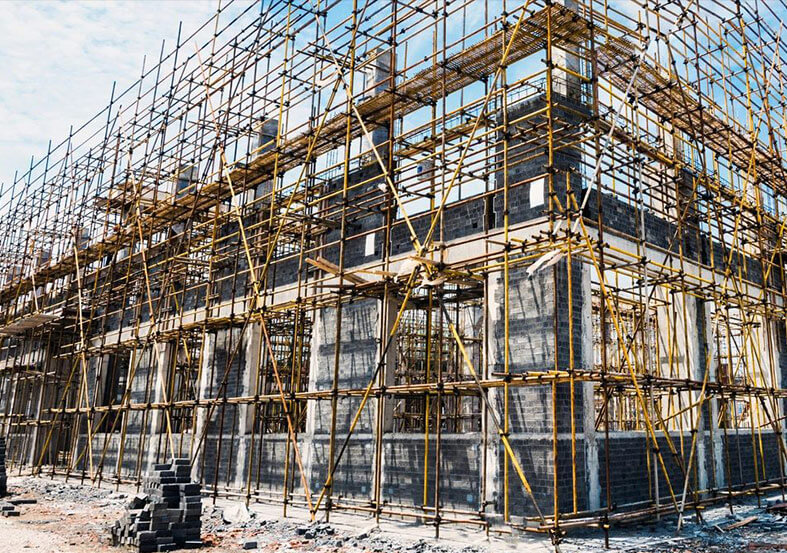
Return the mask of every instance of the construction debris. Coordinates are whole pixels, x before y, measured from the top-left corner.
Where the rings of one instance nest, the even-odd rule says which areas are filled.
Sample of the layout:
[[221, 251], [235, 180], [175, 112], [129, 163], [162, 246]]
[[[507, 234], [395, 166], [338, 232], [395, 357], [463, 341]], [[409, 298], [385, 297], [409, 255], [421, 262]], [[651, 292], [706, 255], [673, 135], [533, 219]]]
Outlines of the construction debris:
[[224, 521], [229, 524], [235, 524], [248, 522], [251, 518], [251, 514], [245, 504], [241, 503], [236, 504], [224, 509], [222, 516]]
[[38, 500], [30, 498], [13, 498], [11, 499], [7, 499], [6, 502], [16, 506], [20, 505], [29, 504], [36, 504]]
[[[551, 551], [540, 535], [505, 536], [492, 531], [488, 536], [482, 527], [475, 530], [445, 526], [442, 541], [429, 536], [428, 529], [403, 521], [382, 521], [378, 527], [368, 518], [362, 521], [339, 514], [332, 523], [318, 522], [305, 524], [297, 518], [280, 518], [274, 505], [252, 504], [249, 522], [226, 523], [222, 512], [234, 504], [227, 499], [218, 497], [216, 504], [205, 506], [202, 519], [203, 547], [217, 553], [236, 553], [245, 547], [267, 552], [318, 553], [510, 553], [525, 551]], [[779, 492], [759, 499], [763, 507], [758, 506], [756, 496], [747, 496], [734, 506], [734, 514], [730, 513], [728, 505], [714, 505], [703, 511], [703, 522], [698, 522], [694, 516], [686, 516], [682, 535], [675, 536], [676, 517], [666, 517], [660, 523], [630, 524], [617, 528], [610, 542], [610, 553], [729, 553], [753, 549], [769, 553], [784, 550], [783, 536], [787, 535], [787, 517], [769, 512], [767, 499], [781, 501]], [[55, 534], [62, 543], [84, 543], [84, 547], [67, 548], [68, 553], [123, 553], [111, 545], [109, 530], [123, 513], [124, 505], [145, 506], [148, 494], [134, 492], [130, 485], [121, 492], [54, 480], [15, 476], [10, 482], [12, 494], [24, 491], [27, 501], [38, 499], [38, 504], [23, 510], [21, 518], [3, 519], [1, 552], [8, 532], [26, 533], [41, 530]], [[603, 533], [597, 529], [582, 529], [569, 534], [560, 549], [565, 553], [594, 553], [603, 550]], [[754, 516], [757, 520], [727, 532], [716, 529]], [[103, 501], [98, 499], [96, 492], [102, 492]], [[66, 493], [52, 493], [60, 488]], [[125, 499], [109, 499], [124, 495]]]
[[201, 486], [191, 481], [190, 474], [190, 460], [185, 458], [177, 458], [166, 464], [158, 464], [144, 478], [144, 495], [136, 495], [129, 502], [123, 518], [116, 522], [112, 529], [113, 545], [130, 545], [138, 548], [139, 553], [149, 553], [184, 548], [188, 549], [201, 547]]
[[0, 516], [6, 517], [19, 516], [20, 512], [15, 505], [9, 502], [0, 501]]
[[787, 515], [787, 502], [782, 501], [782, 502], [773, 503], [766, 508], [767, 512], [776, 513], [784, 515]]
[[727, 531], [733, 530], [747, 525], [759, 519], [757, 516], [751, 516], [744, 519], [729, 525], [724, 529]]

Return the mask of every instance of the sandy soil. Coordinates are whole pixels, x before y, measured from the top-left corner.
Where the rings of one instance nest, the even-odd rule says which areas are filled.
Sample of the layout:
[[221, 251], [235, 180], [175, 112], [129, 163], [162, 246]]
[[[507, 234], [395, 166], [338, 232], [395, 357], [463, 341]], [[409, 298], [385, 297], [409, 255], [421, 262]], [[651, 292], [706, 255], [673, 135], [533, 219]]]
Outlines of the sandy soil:
[[[0, 518], [0, 551], [12, 553], [20, 552], [41, 553], [82, 553], [88, 551], [96, 553], [112, 552], [117, 553], [117, 549], [110, 546], [106, 539], [105, 526], [116, 519], [122, 510], [120, 506], [107, 505], [100, 508], [91, 508], [85, 504], [73, 503], [69, 501], [53, 503], [40, 501], [35, 504], [26, 504], [17, 506], [22, 516], [10, 518]], [[22, 497], [37, 497], [35, 493], [24, 493]]]

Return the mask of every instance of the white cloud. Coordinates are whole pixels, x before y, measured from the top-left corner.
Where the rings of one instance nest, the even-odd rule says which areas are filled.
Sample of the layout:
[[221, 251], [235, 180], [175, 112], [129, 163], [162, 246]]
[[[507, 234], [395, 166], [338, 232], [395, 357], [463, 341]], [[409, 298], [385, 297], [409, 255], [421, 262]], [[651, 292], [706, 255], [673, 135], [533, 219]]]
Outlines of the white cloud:
[[28, 2], [16, 1], [3, 3], [3, 15], [0, 19], [0, 68], [3, 74], [0, 85], [0, 182], [11, 184], [16, 169], [22, 173], [27, 169], [32, 154], [39, 160], [45, 153], [50, 139], [56, 144], [67, 137], [70, 125], [78, 127], [102, 109], [108, 102], [113, 81], [117, 81], [118, 90], [124, 90], [139, 77], [144, 55], [148, 58], [148, 67], [158, 59], [162, 40], [166, 40], [166, 52], [174, 47], [180, 20], [186, 35], [214, 15], [217, 5], [216, 0], [129, 0], [116, 2], [54, 1]]

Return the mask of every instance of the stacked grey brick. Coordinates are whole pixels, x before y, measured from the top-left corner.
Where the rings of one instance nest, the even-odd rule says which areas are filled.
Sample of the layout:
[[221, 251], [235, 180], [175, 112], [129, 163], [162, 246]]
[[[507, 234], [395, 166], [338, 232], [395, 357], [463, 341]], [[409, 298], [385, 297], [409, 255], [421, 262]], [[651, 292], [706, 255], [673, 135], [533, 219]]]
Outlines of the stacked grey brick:
[[0, 497], [7, 495], [7, 476], [5, 462], [6, 445], [6, 441], [4, 437], [0, 437]]
[[191, 468], [189, 459], [172, 459], [170, 463], [155, 465], [153, 471], [143, 479], [145, 495], [135, 497], [129, 504], [123, 518], [116, 522], [112, 531], [113, 545], [132, 545], [141, 553], [148, 553], [186, 548], [197, 548], [201, 546], [200, 534], [201, 530], [201, 485], [192, 482], [190, 476]]
[[[6, 440], [4, 437], [0, 437], [0, 497], [7, 496], [7, 477], [5, 464]], [[19, 516], [20, 512], [15, 505], [9, 502], [0, 501], [0, 516], [9, 517]]]

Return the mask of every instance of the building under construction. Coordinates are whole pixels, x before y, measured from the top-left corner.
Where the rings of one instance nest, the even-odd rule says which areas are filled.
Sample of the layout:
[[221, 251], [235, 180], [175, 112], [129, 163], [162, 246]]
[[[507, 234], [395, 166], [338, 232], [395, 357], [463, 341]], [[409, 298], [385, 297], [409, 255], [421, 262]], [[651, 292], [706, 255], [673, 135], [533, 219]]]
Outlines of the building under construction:
[[107, 107], [4, 186], [0, 216], [0, 431], [8, 440], [7, 461], [17, 473], [62, 474], [98, 483], [138, 482], [151, 465], [174, 455], [192, 459], [192, 474], [210, 494], [281, 505], [320, 518], [342, 510], [440, 525], [458, 523], [506, 531], [525, 529], [560, 535], [571, 526], [609, 526], [627, 520], [701, 511], [704, 504], [785, 487], [787, 383], [787, 179], [785, 173], [787, 85], [784, 0], [298, 0], [225, 3], [195, 32], [183, 30], [125, 91], [114, 90]]

